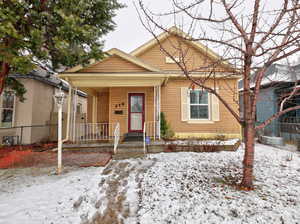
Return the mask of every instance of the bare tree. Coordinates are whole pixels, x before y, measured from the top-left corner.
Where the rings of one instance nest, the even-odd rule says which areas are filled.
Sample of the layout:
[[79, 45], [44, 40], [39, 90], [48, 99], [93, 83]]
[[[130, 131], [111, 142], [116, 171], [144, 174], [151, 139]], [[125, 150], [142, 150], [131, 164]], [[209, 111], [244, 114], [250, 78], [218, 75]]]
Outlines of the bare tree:
[[[244, 129], [245, 149], [243, 164], [243, 178], [240, 185], [247, 189], [253, 189], [253, 174], [255, 131], [263, 128], [275, 119], [292, 110], [300, 109], [300, 105], [284, 109], [284, 104], [300, 91], [300, 86], [296, 84], [291, 92], [282, 99], [279, 111], [259, 125], [255, 125], [256, 107], [261, 87], [267, 70], [270, 65], [283, 60], [300, 51], [300, 7], [299, 0], [281, 0], [278, 6], [279, 1], [257, 0], [253, 1], [237, 0], [199, 0], [189, 1], [171, 0], [172, 9], [166, 12], [156, 13], [144, 5], [142, 0], [138, 0], [138, 12], [143, 25], [154, 37], [160, 45], [162, 51], [176, 63], [183, 73], [191, 82], [216, 96]], [[226, 100], [215, 88], [208, 84], [208, 80], [214, 79], [215, 70], [219, 64], [229, 64], [235, 68], [229, 75], [240, 75], [243, 80], [243, 117], [240, 116]], [[222, 49], [221, 57], [207, 65], [191, 69], [187, 64], [188, 58], [188, 49], [183, 47], [181, 43], [185, 41], [201, 42], [209, 46], [217, 46]], [[172, 45], [177, 53], [166, 49], [160, 42], [156, 30], [170, 32], [181, 40]], [[161, 21], [162, 17], [172, 17], [175, 25], [185, 31], [184, 34], [167, 28]], [[200, 78], [196, 78], [197, 71], [208, 71]]]

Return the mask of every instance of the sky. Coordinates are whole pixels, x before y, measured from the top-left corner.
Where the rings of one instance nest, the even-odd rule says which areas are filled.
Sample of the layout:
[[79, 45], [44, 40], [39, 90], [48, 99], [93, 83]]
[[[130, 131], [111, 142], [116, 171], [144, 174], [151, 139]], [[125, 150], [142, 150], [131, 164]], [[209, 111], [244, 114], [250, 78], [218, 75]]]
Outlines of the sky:
[[[143, 27], [139, 19], [138, 14], [134, 5], [134, 2], [137, 2], [137, 0], [119, 0], [119, 2], [124, 4], [128, 7], [121, 9], [116, 12], [117, 15], [114, 19], [116, 26], [115, 30], [111, 32], [104, 38], [105, 42], [104, 50], [108, 50], [112, 48], [117, 48], [126, 52], [129, 53], [146, 42], [153, 38], [151, 34]], [[156, 12], [164, 12], [170, 8], [170, 0], [144, 0], [144, 5], [152, 10]], [[171, 20], [169, 17], [169, 22], [168, 19], [162, 22], [168, 26], [173, 26], [173, 17]], [[272, 1], [273, 5], [281, 5], [281, 1], [275, 0], [277, 1]], [[299, 56], [293, 56], [292, 61], [296, 61]], [[244, 6], [245, 11], [252, 7]], [[183, 2], [189, 2], [193, 0], [186, 0]], [[189, 21], [184, 21], [187, 23]]]
[[104, 40], [105, 40], [105, 50], [108, 50], [112, 48], [117, 48], [124, 51], [128, 53], [140, 45], [146, 40], [151, 38], [149, 33], [144, 29], [139, 21], [138, 16], [134, 7], [133, 1], [127, 0], [119, 0], [119, 2], [127, 5], [127, 7], [117, 11], [117, 14], [114, 20], [117, 26], [114, 31], [109, 33]]
[[[127, 5], [127, 7], [117, 11], [117, 14], [114, 20], [117, 26], [115, 30], [107, 35], [105, 39], [105, 50], [108, 50], [112, 48], [117, 48], [124, 51], [128, 53], [146, 42], [152, 38], [151, 34], [143, 27], [138, 17], [138, 14], [134, 6], [133, 0], [119, 0], [119, 2]], [[166, 8], [169, 4], [167, 0], [152, 0], [151, 7], [158, 8]]]

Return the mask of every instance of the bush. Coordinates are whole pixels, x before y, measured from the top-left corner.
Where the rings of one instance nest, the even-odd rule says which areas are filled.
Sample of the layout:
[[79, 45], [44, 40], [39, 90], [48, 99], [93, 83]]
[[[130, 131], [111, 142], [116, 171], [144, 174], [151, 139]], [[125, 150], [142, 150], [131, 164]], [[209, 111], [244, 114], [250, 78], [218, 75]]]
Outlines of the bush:
[[161, 137], [164, 138], [168, 139], [173, 137], [176, 134], [171, 129], [170, 125], [167, 121], [164, 113], [162, 111], [161, 114], [161, 118], [160, 125]]

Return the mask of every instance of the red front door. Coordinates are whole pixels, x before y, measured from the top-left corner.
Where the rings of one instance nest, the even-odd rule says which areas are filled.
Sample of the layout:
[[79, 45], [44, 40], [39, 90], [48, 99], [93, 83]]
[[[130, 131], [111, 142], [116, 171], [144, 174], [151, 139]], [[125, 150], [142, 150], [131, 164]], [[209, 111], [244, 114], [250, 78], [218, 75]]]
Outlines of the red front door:
[[128, 113], [128, 122], [129, 132], [142, 132], [143, 130], [144, 121], [145, 115], [145, 97], [144, 93], [131, 93], [129, 94]]

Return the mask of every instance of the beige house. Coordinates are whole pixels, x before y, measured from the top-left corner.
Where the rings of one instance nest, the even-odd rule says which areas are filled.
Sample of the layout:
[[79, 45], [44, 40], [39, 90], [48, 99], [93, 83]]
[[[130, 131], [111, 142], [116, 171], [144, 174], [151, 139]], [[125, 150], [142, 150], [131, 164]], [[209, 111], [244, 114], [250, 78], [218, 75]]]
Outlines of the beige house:
[[[240, 137], [241, 133], [240, 127], [234, 118], [219, 101], [216, 97], [200, 89], [190, 89], [191, 83], [182, 73], [177, 64], [163, 53], [156, 39], [152, 39], [129, 54], [117, 49], [109, 49], [107, 57], [100, 61], [94, 62], [84, 67], [80, 65], [59, 74], [59, 77], [69, 82], [71, 86], [87, 93], [88, 97], [87, 116], [88, 123], [85, 127], [81, 126], [76, 127], [77, 133], [70, 140], [78, 141], [102, 139], [102, 137], [110, 139], [119, 130], [121, 136], [139, 136], [145, 131], [149, 137], [160, 138], [160, 115], [162, 111], [177, 137], [214, 137], [221, 134], [230, 137]], [[178, 43], [187, 50], [189, 59], [187, 65], [191, 68], [196, 68], [200, 65], [209, 64], [219, 59], [219, 56], [198, 42], [189, 42], [180, 40], [176, 35], [184, 35], [181, 31], [174, 27], [168, 32], [162, 33], [158, 37], [162, 46], [170, 52], [174, 52], [174, 58], [178, 55], [173, 44]], [[237, 102], [238, 92], [237, 84], [239, 77], [230, 75], [234, 69], [228, 64], [223, 63], [214, 69], [215, 81], [209, 80], [210, 86], [217, 85], [219, 93], [223, 95], [236, 111], [239, 111]], [[200, 70], [193, 72], [193, 77], [202, 77], [210, 71]]]
[[[29, 144], [44, 141], [43, 142], [56, 140], [57, 108], [52, 97], [60, 87], [68, 94], [68, 85], [57, 78], [50, 76], [44, 69], [37, 69], [26, 75], [9, 75], [19, 80], [25, 87], [27, 91], [25, 95], [25, 101], [21, 102], [14, 94], [13, 91], [5, 90], [2, 94], [0, 98], [1, 111], [0, 116], [0, 140], [3, 144], [6, 141], [14, 141], [14, 143]], [[77, 92], [77, 97], [73, 97], [73, 104], [76, 100], [77, 117], [85, 123], [87, 108], [87, 99], [85, 94], [81, 92]], [[67, 110], [67, 104], [66, 102], [62, 111], [66, 114]]]

